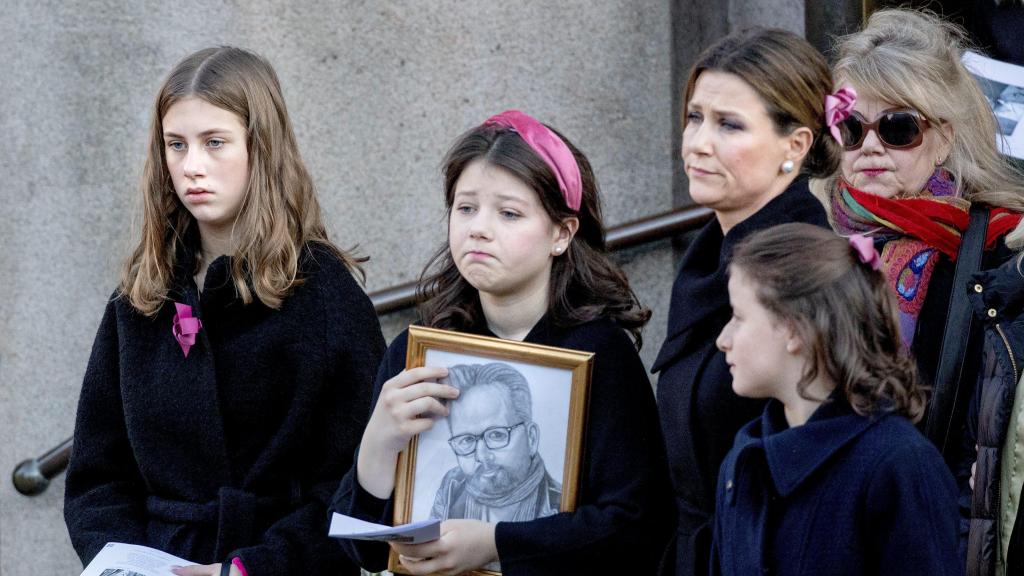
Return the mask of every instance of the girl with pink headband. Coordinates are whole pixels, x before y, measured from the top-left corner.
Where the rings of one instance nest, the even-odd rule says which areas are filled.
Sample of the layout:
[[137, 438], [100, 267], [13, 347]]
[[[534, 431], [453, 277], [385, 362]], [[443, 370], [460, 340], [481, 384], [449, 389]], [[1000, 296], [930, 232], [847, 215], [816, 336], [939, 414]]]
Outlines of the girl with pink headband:
[[[561, 512], [542, 505], [533, 520], [517, 521], [505, 513], [518, 506], [489, 507], [485, 519], [445, 519], [439, 540], [417, 545], [392, 543], [407, 571], [414, 574], [454, 574], [497, 564], [505, 576], [583, 573], [654, 573], [673, 528], [667, 465], [651, 387], [637, 352], [641, 343], [640, 332], [651, 312], [639, 305], [623, 273], [607, 256], [597, 186], [588, 160], [566, 138], [522, 112], [508, 111], [493, 117], [459, 137], [444, 160], [445, 199], [448, 212], [448, 239], [425, 269], [418, 289], [420, 322], [424, 325], [595, 353], [586, 424], [579, 500], [575, 512]], [[404, 332], [391, 343], [377, 376], [372, 413], [353, 466], [335, 497], [334, 507], [338, 512], [379, 523], [391, 524], [396, 460], [411, 438], [450, 414], [446, 402], [460, 395], [454, 386], [436, 382], [447, 376], [447, 369], [427, 367], [404, 370], [408, 335]], [[341, 545], [364, 569], [381, 570], [387, 563], [388, 544], [343, 540]], [[509, 427], [510, 443], [524, 439], [530, 427]], [[464, 479], [466, 485], [475, 482], [475, 472]]]

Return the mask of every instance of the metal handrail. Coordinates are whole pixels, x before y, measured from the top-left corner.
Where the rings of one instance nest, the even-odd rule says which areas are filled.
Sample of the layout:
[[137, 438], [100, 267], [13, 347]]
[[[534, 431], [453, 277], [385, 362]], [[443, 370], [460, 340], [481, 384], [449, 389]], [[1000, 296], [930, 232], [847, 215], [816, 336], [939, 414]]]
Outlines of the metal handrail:
[[[689, 205], [627, 223], [607, 229], [606, 240], [609, 250], [616, 251], [672, 237], [695, 229], [712, 218], [713, 212], [707, 208]], [[16, 466], [11, 477], [17, 491], [24, 495], [38, 495], [45, 491], [53, 478], [65, 470], [69, 462], [73, 438], [69, 438], [37, 458], [24, 460]], [[410, 282], [370, 293], [369, 296], [378, 314], [383, 314], [414, 306], [416, 282]]]

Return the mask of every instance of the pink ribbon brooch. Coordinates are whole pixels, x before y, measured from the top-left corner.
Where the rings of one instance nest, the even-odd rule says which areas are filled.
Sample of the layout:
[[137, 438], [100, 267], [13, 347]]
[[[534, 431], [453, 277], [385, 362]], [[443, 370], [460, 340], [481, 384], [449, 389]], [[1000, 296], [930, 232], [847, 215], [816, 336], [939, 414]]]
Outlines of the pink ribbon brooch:
[[825, 116], [826, 124], [829, 128], [832, 135], [841, 146], [842, 140], [838, 124], [850, 116], [857, 99], [857, 94], [854, 88], [849, 85], [845, 85], [838, 90], [834, 94], [826, 95], [825, 100]]
[[192, 310], [191, 306], [175, 302], [174, 304], [177, 312], [173, 319], [172, 332], [175, 338], [179, 344], [186, 358], [187, 358], [190, 348], [196, 343], [196, 335], [202, 327], [201, 320], [192, 316]]
[[872, 239], [860, 234], [853, 234], [848, 239], [850, 246], [857, 252], [860, 262], [869, 265], [873, 270], [877, 271], [881, 269], [881, 261]]

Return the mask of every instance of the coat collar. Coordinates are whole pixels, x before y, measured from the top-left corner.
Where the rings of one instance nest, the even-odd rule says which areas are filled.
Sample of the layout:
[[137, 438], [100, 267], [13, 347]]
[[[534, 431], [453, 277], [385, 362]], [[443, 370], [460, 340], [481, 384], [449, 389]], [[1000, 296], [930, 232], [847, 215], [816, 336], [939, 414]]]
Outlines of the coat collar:
[[738, 455], [749, 449], [760, 449], [764, 451], [768, 469], [779, 495], [785, 497], [793, 493], [816, 471], [828, 463], [834, 455], [888, 415], [884, 414], [874, 417], [861, 416], [854, 411], [840, 394], [833, 393], [828, 400], [818, 408], [804, 425], [790, 428], [785, 419], [782, 404], [775, 400], [769, 402], [760, 418], [749, 423], [738, 433], [734, 447], [738, 457], [726, 459], [727, 469], [723, 470], [726, 480], [735, 478], [737, 463], [742, 460]]
[[699, 327], [707, 325], [708, 320], [731, 313], [727, 290], [727, 270], [734, 247], [753, 232], [787, 222], [805, 222], [827, 226], [827, 218], [821, 204], [810, 192], [807, 179], [802, 176], [758, 211], [723, 235], [719, 222], [715, 218], [701, 229], [684, 254], [678, 275], [674, 283], [669, 312], [669, 324], [666, 339], [652, 368], [652, 372], [660, 371], [686, 348], [691, 337], [705, 338]]
[[[194, 280], [198, 266], [199, 234], [190, 230], [186, 232], [184, 241], [178, 245], [176, 252], [176, 260], [174, 268], [174, 282], [169, 292], [169, 299], [192, 306], [197, 312], [201, 309], [219, 309], [232, 305], [243, 305], [235, 287], [231, 274], [233, 260], [231, 256], [223, 255], [211, 262], [206, 274], [202, 293], [200, 294]], [[247, 280], [252, 291], [253, 287], [251, 280]]]

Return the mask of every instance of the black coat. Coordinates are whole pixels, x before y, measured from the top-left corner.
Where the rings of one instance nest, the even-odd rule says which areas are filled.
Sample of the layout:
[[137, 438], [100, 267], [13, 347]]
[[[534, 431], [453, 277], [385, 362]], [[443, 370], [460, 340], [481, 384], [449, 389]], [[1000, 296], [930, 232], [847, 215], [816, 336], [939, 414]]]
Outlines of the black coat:
[[996, 59], [1024, 66], [1024, 7], [1017, 3], [1005, 1], [998, 5], [994, 0], [970, 2], [965, 10], [965, 23], [976, 44]]
[[[595, 353], [584, 439], [584, 460], [581, 468], [578, 506], [574, 513], [561, 513], [525, 522], [499, 522], [494, 533], [503, 575], [510, 576], [534, 576], [576, 574], [654, 574], [673, 529], [670, 490], [663, 443], [657, 424], [656, 407], [647, 374], [627, 333], [608, 320], [598, 320], [570, 328], [557, 328], [543, 318], [530, 332], [524, 341]], [[379, 500], [359, 486], [354, 465], [337, 492], [332, 506], [337, 512], [377, 523], [392, 525], [392, 499]], [[343, 548], [363, 567], [375, 572], [386, 567], [388, 545], [382, 543], [341, 540]], [[392, 341], [378, 374], [374, 402], [383, 384], [405, 368], [407, 331]], [[475, 332], [493, 336], [483, 326]]]
[[[1000, 526], [1002, 519], [1000, 474], [1003, 450], [1007, 439], [1024, 357], [1024, 277], [1018, 268], [1018, 259], [1012, 259], [997, 269], [981, 272], [975, 275], [970, 286], [966, 286], [977, 322], [985, 328], [984, 350], [979, 381], [973, 396], [964, 447], [964, 457], [960, 481], [964, 496], [964, 515], [969, 527], [967, 545], [967, 571], [970, 576], [990, 576], [996, 574], [997, 559], [1001, 552], [1002, 543], [1010, 540], [1006, 574], [1024, 573], [1024, 527], [1018, 521], [1010, 533], [1001, 534]], [[974, 490], [970, 490], [968, 482], [970, 467], [977, 460]]]
[[711, 539], [710, 528], [715, 506], [714, 492], [719, 468], [738, 430], [746, 423], [759, 415], [765, 401], [741, 398], [731, 390], [731, 377], [723, 355], [715, 346], [715, 340], [731, 317], [727, 288], [727, 270], [733, 248], [750, 233], [783, 223], [802, 222], [828, 227], [827, 217], [821, 204], [808, 190], [806, 179], [798, 178], [789, 188], [754, 214], [734, 227], [724, 237], [718, 221], [711, 221], [700, 231], [685, 253], [672, 293], [667, 336], [651, 371], [660, 372], [657, 390], [658, 406], [668, 454], [678, 513], [678, 528], [675, 564], [677, 576], [703, 575], [707, 573]]
[[141, 315], [124, 298], [112, 297], [101, 322], [82, 387], [71, 459], [66, 480], [65, 517], [73, 545], [85, 564], [109, 541], [147, 545], [199, 563], [215, 563], [239, 556], [251, 576], [294, 574], [328, 575], [358, 572], [327, 536], [327, 503], [345, 472], [366, 422], [373, 375], [385, 346], [372, 305], [343, 263], [327, 249], [310, 244], [300, 263], [300, 277], [305, 279], [275, 311], [257, 302], [244, 306], [231, 283], [228, 257], [217, 258], [209, 267], [201, 297], [191, 279], [194, 262], [188, 256], [179, 268], [172, 300], [190, 305], [203, 326], [186, 358], [172, 334], [173, 303], [167, 302], [152, 319]]
[[803, 426], [789, 428], [780, 402], [770, 401], [762, 416], [742, 428], [722, 466], [717, 495], [712, 574], [726, 576], [769, 574], [781, 576], [912, 576], [960, 576], [964, 568], [957, 552], [957, 512], [955, 483], [938, 452], [905, 417], [884, 413], [870, 417], [857, 415], [841, 395], [832, 395], [833, 401], [820, 406]]

